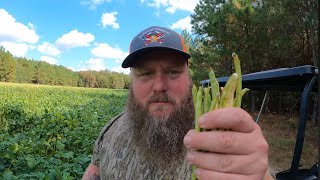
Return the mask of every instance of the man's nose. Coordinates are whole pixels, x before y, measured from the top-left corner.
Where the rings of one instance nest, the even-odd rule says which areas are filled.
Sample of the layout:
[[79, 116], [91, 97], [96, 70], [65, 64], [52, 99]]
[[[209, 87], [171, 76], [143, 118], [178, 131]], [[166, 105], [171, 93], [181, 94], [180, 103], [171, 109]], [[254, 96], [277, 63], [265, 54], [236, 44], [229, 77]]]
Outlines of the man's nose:
[[167, 91], [167, 81], [166, 77], [162, 74], [157, 74], [154, 80], [153, 89], [154, 92], [163, 92]]

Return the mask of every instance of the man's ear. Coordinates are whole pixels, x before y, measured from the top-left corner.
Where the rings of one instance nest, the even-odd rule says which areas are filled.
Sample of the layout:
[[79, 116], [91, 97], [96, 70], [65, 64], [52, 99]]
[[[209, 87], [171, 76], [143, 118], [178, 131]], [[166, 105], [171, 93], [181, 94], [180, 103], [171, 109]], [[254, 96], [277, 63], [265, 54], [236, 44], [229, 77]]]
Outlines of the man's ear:
[[132, 67], [131, 66], [130, 71], [131, 69], [130, 74], [132, 77], [135, 76], [139, 75], [140, 72], [141, 74], [141, 69], [138, 67]]
[[136, 68], [130, 67], [130, 74], [133, 78], [134, 75], [136, 75]]

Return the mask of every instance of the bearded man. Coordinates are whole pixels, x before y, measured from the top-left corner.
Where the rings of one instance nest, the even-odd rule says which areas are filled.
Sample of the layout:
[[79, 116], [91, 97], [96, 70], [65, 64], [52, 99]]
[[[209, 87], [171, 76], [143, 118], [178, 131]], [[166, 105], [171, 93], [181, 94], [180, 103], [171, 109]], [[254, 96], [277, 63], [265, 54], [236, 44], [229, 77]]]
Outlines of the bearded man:
[[188, 60], [190, 56], [187, 52], [182, 38], [178, 33], [163, 27], [154, 26], [141, 31], [132, 41], [130, 45], [129, 54], [122, 63], [122, 68], [131, 68], [131, 85], [126, 110], [112, 120], [104, 127], [96, 141], [91, 162], [83, 176], [84, 180], [95, 179], [117, 180], [158, 179], [170, 179], [179, 180], [190, 179], [192, 171], [191, 165], [197, 166], [196, 175], [198, 179], [259, 180], [270, 177], [267, 172], [268, 164], [268, 145], [259, 128], [248, 113], [240, 108], [226, 108], [217, 110], [204, 114], [199, 120], [200, 127], [207, 129], [221, 128], [230, 129], [230, 131], [217, 131], [197, 132], [193, 131], [194, 111], [191, 89], [193, 84], [188, 70]]

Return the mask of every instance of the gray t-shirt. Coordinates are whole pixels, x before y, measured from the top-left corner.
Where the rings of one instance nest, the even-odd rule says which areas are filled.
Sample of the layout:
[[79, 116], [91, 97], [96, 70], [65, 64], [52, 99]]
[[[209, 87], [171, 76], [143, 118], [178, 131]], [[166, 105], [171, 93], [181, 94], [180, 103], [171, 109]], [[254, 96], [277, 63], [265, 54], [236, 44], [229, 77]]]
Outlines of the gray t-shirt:
[[156, 180], [160, 179], [167, 180], [183, 180], [191, 178], [191, 166], [186, 161], [186, 157], [169, 165], [164, 168], [157, 168], [147, 162], [139, 152], [137, 148], [134, 147], [133, 134], [128, 118], [124, 112], [113, 119], [104, 127], [96, 141], [93, 153], [92, 163], [98, 167], [100, 171], [100, 177], [104, 180], [141, 180]]

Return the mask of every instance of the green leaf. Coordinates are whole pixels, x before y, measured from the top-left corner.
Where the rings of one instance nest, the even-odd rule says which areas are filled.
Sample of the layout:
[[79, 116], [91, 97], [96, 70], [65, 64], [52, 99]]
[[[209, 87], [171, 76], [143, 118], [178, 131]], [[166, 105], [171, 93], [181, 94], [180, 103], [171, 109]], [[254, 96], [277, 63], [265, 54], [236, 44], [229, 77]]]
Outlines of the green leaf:
[[56, 145], [59, 150], [63, 150], [65, 146], [61, 141], [57, 141], [57, 144]]
[[44, 178], [42, 179], [45, 180], [55, 180], [55, 176], [54, 173], [50, 172], [51, 173], [46, 174]]
[[12, 144], [11, 144], [8, 149], [13, 152], [16, 153], [19, 149], [19, 145], [16, 143]]
[[83, 163], [86, 163], [90, 161], [92, 159], [90, 157], [86, 156], [84, 157], [82, 157], [81, 160]]
[[77, 173], [78, 174], [82, 174], [84, 170], [82, 169], [81, 165], [77, 164], [75, 164], [73, 171]]
[[30, 169], [34, 169], [37, 165], [38, 163], [35, 159], [30, 157], [26, 157], [25, 159], [27, 162], [27, 164]]
[[61, 180], [62, 178], [62, 173], [60, 169], [58, 169], [54, 170], [55, 174], [54, 172], [56, 180]]
[[64, 153], [62, 157], [66, 158], [67, 159], [73, 158], [74, 153], [72, 151], [68, 151], [70, 152]]
[[3, 176], [4, 180], [14, 180], [18, 178], [12, 174], [14, 173], [10, 170], [8, 169], [3, 173], [2, 178]]

